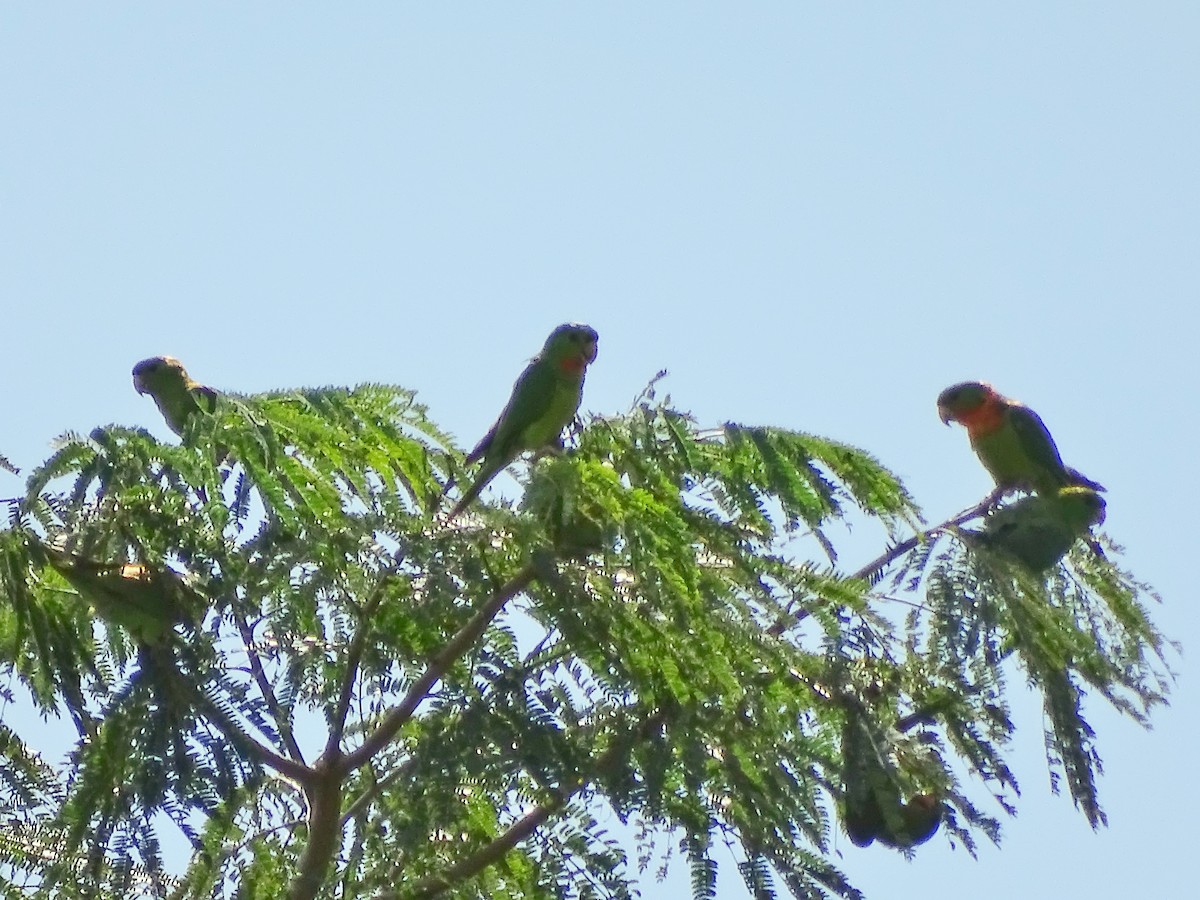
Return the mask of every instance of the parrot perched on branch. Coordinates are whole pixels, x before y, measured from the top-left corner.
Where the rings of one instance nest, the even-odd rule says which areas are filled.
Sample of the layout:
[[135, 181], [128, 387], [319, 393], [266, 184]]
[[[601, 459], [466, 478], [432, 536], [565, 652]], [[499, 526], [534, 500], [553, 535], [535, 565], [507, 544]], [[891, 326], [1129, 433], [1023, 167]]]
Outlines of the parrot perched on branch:
[[169, 570], [156, 571], [140, 563], [99, 562], [42, 545], [41, 550], [46, 563], [63, 577], [95, 611], [103, 620], [124, 627], [140, 644], [153, 645], [163, 642], [176, 624], [198, 621], [206, 604], [206, 600], [177, 574]]
[[970, 443], [984, 466], [997, 482], [996, 498], [1007, 492], [1020, 489], [1054, 497], [1060, 488], [1077, 486], [1103, 492], [1103, 487], [1072, 468], [1065, 466], [1053, 439], [1040, 417], [1031, 409], [996, 392], [990, 385], [979, 382], [965, 382], [946, 388], [938, 398], [938, 414], [946, 425], [955, 420], [967, 428]]
[[[569, 323], [558, 326], [548, 337], [540, 353], [534, 357], [515, 383], [509, 400], [496, 422], [466, 458], [467, 463], [483, 460], [474, 480], [448, 515], [447, 522], [461, 513], [496, 475], [522, 452], [562, 449], [561, 433], [574, 419], [580, 406], [587, 367], [597, 357], [598, 333], [585, 324]], [[446, 487], [447, 492], [453, 485], [453, 479]]]
[[132, 370], [134, 388], [141, 394], [150, 394], [171, 430], [182, 437], [191, 416], [198, 411], [211, 414], [216, 410], [218, 391], [192, 380], [180, 361], [167, 355], [142, 360]]
[[1018, 559], [1032, 572], [1040, 573], [1056, 565], [1081, 537], [1094, 544], [1089, 530], [1104, 521], [1106, 505], [1104, 499], [1092, 488], [1074, 486], [1061, 488], [1054, 496], [1036, 495], [1027, 497], [993, 511], [986, 519], [982, 532], [966, 531], [962, 533], [992, 549], [1000, 550]]

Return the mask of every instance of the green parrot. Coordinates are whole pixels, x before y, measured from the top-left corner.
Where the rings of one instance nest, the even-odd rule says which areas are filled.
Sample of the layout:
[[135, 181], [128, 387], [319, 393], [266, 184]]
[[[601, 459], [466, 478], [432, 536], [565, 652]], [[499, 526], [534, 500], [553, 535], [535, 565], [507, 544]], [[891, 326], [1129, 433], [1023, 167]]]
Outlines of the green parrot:
[[882, 793], [884, 804], [894, 802], [899, 795], [882, 763], [872, 730], [865, 720], [865, 713], [850, 708], [847, 713], [842, 732], [843, 782], [843, 824], [852, 842], [859, 847], [870, 846], [885, 826], [880, 797]]
[[171, 430], [182, 437], [192, 414], [198, 410], [210, 414], [216, 411], [218, 391], [192, 380], [179, 360], [168, 356], [161, 356], [142, 360], [132, 370], [134, 388], [141, 394], [150, 394]]
[[126, 629], [141, 645], [156, 645], [165, 640], [176, 624], [197, 621], [206, 604], [204, 598], [172, 570], [156, 571], [140, 563], [113, 563], [96, 561], [39, 544], [43, 559], [69, 583], [103, 620]]
[[907, 802], [901, 801], [896, 808], [895, 824], [886, 821], [876, 836], [882, 844], [905, 850], [928, 841], [937, 831], [943, 816], [944, 811], [942, 802], [938, 795], [931, 793], [917, 794]]
[[941, 800], [932, 793], [918, 794], [908, 801], [901, 799], [897, 772], [888, 758], [886, 740], [857, 701], [844, 698], [846, 717], [842, 730], [843, 782], [843, 825], [855, 846], [865, 847], [877, 840], [891, 847], [908, 849], [929, 839], [939, 828], [943, 811]]
[[[597, 356], [598, 333], [585, 324], [569, 323], [558, 326], [548, 337], [540, 353], [534, 357], [515, 383], [509, 400], [496, 422], [466, 458], [468, 464], [482, 459], [482, 464], [472, 484], [466, 489], [447, 517], [448, 522], [463, 511], [495, 476], [522, 452], [562, 449], [561, 433], [575, 417], [580, 406], [586, 370]], [[452, 479], [446, 490], [454, 486]]]
[[988, 547], [1002, 551], [1018, 559], [1032, 572], [1040, 573], [1058, 564], [1079, 538], [1090, 539], [1090, 528], [1104, 522], [1106, 503], [1095, 490], [1085, 487], [1063, 487], [1053, 496], [1033, 495], [993, 511], [986, 518], [982, 532], [963, 532]]
[[1040, 417], [1031, 409], [996, 392], [990, 385], [979, 382], [965, 382], [948, 387], [938, 397], [938, 412], [945, 425], [955, 420], [967, 428], [970, 443], [984, 466], [997, 482], [996, 498], [1009, 491], [1022, 489], [1054, 497], [1061, 487], [1079, 486], [1102, 492], [1103, 487], [1072, 468], [1065, 466], [1053, 439]]

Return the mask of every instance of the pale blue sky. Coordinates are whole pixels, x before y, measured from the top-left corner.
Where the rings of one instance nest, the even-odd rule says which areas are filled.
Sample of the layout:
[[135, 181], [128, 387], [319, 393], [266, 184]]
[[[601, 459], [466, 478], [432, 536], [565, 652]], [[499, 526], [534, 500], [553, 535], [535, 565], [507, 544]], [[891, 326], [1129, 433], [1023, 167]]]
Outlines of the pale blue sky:
[[[1156, 619], [1168, 634], [1194, 647], [1200, 619], [1192, 592], [1197, 387], [1196, 305], [1200, 272], [1200, 6], [1188, 3], [592, 4], [6, 4], [0, 12], [0, 276], [4, 315], [0, 375], [8, 386], [0, 452], [26, 468], [46, 456], [55, 434], [113, 421], [165, 431], [151, 403], [132, 392], [128, 370], [138, 358], [165, 352], [181, 357], [197, 378], [229, 391], [378, 380], [414, 387], [439, 421], [470, 445], [493, 420], [523, 362], [561, 320], [586, 320], [601, 332], [601, 354], [588, 379], [586, 409], [622, 411], [655, 370], [667, 367], [672, 397], [706, 423], [734, 420], [811, 430], [865, 446], [899, 472], [934, 521], [975, 502], [990, 486], [960, 430], [943, 429], [933, 407], [939, 389], [962, 378], [985, 378], [1042, 413], [1069, 462], [1109, 486], [1107, 531], [1129, 550], [1124, 561], [1165, 595]], [[1196, 687], [1181, 659], [1182, 683], [1150, 734], [1090, 704], [1107, 770], [1100, 790], [1113, 827], [1094, 835], [1066, 798], [1049, 798], [1038, 709], [1027, 708], [1013, 761], [1026, 794], [999, 850], [985, 845], [978, 863], [937, 836], [909, 863], [889, 850], [840, 844], [845, 870], [874, 899], [1175, 896], [1193, 883]], [[685, 881], [644, 885], [646, 898], [680, 896]], [[721, 900], [745, 896], [730, 862]], [[17, 492], [19, 481], [0, 471], [0, 496]]]

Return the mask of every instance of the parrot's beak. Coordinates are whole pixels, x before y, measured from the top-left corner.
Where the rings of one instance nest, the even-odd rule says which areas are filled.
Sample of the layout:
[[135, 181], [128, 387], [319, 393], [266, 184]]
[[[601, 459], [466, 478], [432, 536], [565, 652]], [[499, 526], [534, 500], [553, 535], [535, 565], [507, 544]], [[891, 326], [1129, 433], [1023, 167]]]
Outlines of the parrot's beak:
[[1095, 527], [1103, 524], [1106, 518], [1106, 501], [1101, 497], [1097, 496], [1098, 507], [1093, 524]]
[[594, 362], [598, 354], [598, 341], [590, 341], [584, 345], [584, 355], [588, 365]]
[[955, 419], [954, 415], [948, 408], [939, 405], [938, 412], [940, 420], [948, 427]]
[[133, 385], [136, 391], [139, 395], [143, 395], [147, 393], [147, 389], [144, 384], [140, 376], [135, 374], [133, 377]]

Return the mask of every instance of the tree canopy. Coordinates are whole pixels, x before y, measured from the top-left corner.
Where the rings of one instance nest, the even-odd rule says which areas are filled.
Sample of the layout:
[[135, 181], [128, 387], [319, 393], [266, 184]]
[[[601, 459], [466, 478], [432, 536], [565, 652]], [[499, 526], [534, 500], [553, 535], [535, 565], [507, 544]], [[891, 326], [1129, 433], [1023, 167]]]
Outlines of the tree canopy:
[[[374, 384], [242, 396], [222, 393], [211, 412], [186, 418], [179, 443], [162, 443], [144, 429], [112, 425], [60, 438], [51, 457], [33, 469], [0, 534], [0, 658], [10, 684], [46, 715], [69, 717], [79, 738], [62, 760], [46, 758], [36, 735], [0, 724], [0, 896], [248, 897], [625, 898], [668, 843], [687, 856], [695, 898], [714, 896], [716, 844], [740, 846], [740, 872], [753, 896], [860, 897], [832, 853], [839, 831], [882, 852], [909, 852], [936, 833], [973, 851], [979, 838], [998, 839], [999, 822], [976, 803], [991, 796], [1015, 810], [1009, 690], [1034, 689], [1044, 698], [1048, 765], [1093, 827], [1106, 821], [1097, 793], [1098, 748], [1081, 703], [1097, 696], [1142, 724], [1170, 688], [1169, 649], [1145, 610], [1154, 593], [1119, 566], [1118, 547], [1079, 540], [1041, 571], [965, 525], [987, 513], [986, 503], [931, 529], [901, 481], [868, 452], [826, 437], [755, 424], [700, 425], [650, 388], [623, 414], [584, 417], [563, 454], [533, 461], [519, 501], [483, 503], [446, 525], [442, 487], [461, 470], [463, 455], [408, 389]], [[839, 570], [840, 520], [878, 522], [881, 557], [856, 573]], [[182, 866], [164, 864], [163, 830], [181, 831], [193, 850]], [[630, 842], [606, 832], [596, 816], [606, 806], [633, 829]]]

